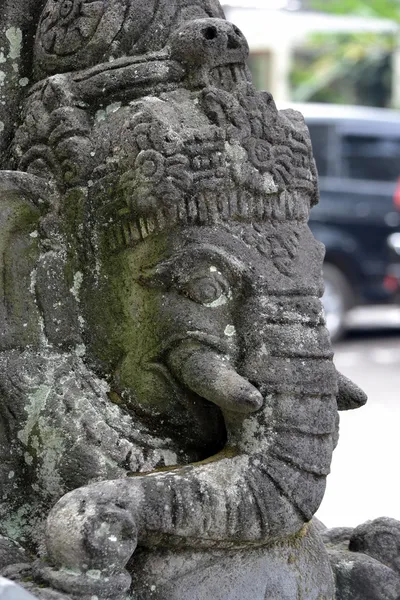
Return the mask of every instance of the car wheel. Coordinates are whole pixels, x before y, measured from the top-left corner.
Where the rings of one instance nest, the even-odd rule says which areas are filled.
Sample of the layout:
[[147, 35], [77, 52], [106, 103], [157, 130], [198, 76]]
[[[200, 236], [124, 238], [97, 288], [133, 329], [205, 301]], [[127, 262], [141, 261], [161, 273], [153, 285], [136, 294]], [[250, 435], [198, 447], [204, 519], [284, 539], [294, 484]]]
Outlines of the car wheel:
[[347, 313], [351, 305], [351, 289], [347, 279], [341, 270], [331, 263], [325, 263], [323, 269], [325, 287], [325, 291], [322, 300], [325, 312], [326, 322], [332, 341], [334, 342], [340, 339], [344, 332]]

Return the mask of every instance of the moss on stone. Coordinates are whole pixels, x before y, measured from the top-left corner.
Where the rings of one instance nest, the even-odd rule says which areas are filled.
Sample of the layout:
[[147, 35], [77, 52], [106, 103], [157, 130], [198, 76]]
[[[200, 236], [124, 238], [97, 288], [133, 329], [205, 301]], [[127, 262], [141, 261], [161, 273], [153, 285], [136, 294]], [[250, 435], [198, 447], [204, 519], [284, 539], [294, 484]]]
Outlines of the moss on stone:
[[40, 334], [39, 316], [31, 290], [31, 274], [34, 270], [39, 254], [39, 247], [37, 230], [40, 216], [38, 209], [27, 201], [11, 194], [2, 197], [1, 217], [0, 254], [2, 258], [0, 266], [1, 275], [0, 280], [0, 293], [3, 299], [8, 324], [11, 328], [10, 333], [11, 344], [18, 346], [23, 346], [37, 342]]

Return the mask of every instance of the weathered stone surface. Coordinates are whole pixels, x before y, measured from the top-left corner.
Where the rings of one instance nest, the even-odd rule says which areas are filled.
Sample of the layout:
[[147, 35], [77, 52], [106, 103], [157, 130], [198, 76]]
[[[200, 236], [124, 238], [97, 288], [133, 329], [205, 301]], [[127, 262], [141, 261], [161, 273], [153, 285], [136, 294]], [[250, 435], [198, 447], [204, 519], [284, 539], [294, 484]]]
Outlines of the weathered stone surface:
[[200, 600], [211, 598], [218, 600], [239, 600], [257, 598], [265, 600], [274, 599], [285, 600], [304, 597], [308, 600], [323, 600], [333, 598], [333, 585], [331, 569], [319, 537], [312, 528], [305, 530], [296, 538], [283, 545], [279, 544], [270, 547], [267, 552], [262, 548], [249, 548], [227, 551], [211, 550], [206, 554], [200, 551], [186, 550], [178, 552], [171, 550], [151, 552], [142, 551], [135, 555], [132, 565], [134, 586], [139, 598], [143, 597], [158, 600], [168, 599], [173, 600]]
[[336, 528], [323, 532], [322, 537], [328, 551], [335, 576], [337, 600], [398, 600], [400, 596], [400, 574], [399, 570], [400, 558], [400, 522], [393, 519], [383, 517], [366, 523], [356, 528]]
[[391, 518], [383, 517], [366, 523], [354, 529], [351, 536], [349, 544], [349, 549], [354, 552], [361, 552], [370, 556], [380, 561], [400, 575], [400, 522]]
[[[300, 113], [277, 110], [270, 94], [255, 92], [246, 65], [248, 45], [240, 30], [225, 21], [216, 0], [66, 0], [48, 0], [38, 19], [35, 39], [27, 34], [24, 44], [32, 49], [30, 79], [21, 111], [16, 116], [9, 156], [0, 175], [2, 265], [0, 384], [0, 532], [41, 558], [28, 567], [16, 568], [13, 575], [44, 600], [60, 595], [87, 599], [164, 598], [187, 600], [189, 587], [200, 598], [263, 600], [270, 597], [332, 599], [334, 593], [326, 556], [316, 529], [305, 529], [321, 502], [338, 433], [338, 410], [361, 406], [366, 396], [335, 369], [321, 304], [323, 249], [306, 226], [310, 209], [318, 200], [318, 183], [308, 132]], [[23, 12], [6, 11], [7, 22]]]
[[355, 554], [343, 551], [332, 551], [329, 553], [335, 577], [336, 595], [337, 600], [397, 600], [400, 596], [400, 578], [390, 569], [381, 563], [365, 555], [359, 554]]
[[6, 567], [11, 564], [21, 563], [25, 563], [29, 561], [29, 559], [25, 551], [20, 545], [13, 541], [0, 535], [0, 569], [4, 569]]
[[8, 168], [7, 164], [9, 160], [8, 146], [12, 138], [13, 130], [18, 121], [20, 104], [29, 86], [32, 82], [32, 71], [33, 39], [37, 24], [43, 5], [43, 0], [3, 0], [1, 5], [0, 24], [0, 153], [0, 168]]
[[353, 532], [353, 528], [347, 527], [339, 527], [331, 529], [327, 529], [321, 532], [322, 539], [325, 544], [332, 545], [336, 547], [340, 547], [344, 549], [348, 549], [350, 539]]

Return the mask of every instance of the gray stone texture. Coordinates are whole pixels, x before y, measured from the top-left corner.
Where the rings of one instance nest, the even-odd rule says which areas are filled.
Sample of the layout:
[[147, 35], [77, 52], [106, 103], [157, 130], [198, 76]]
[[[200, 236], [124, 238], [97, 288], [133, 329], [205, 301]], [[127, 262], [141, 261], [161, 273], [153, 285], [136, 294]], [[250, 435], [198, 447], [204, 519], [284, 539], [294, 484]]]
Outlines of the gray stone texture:
[[400, 522], [393, 519], [383, 517], [366, 523], [355, 528], [337, 528], [323, 532], [322, 537], [326, 545], [335, 577], [336, 593], [337, 600], [400, 600]]
[[[302, 116], [293, 110], [278, 111], [269, 93], [255, 91], [246, 64], [248, 45], [240, 30], [225, 20], [217, 0], [48, 0], [38, 17], [38, 4], [20, 1], [7, 9], [0, 24], [6, 36], [11, 23], [21, 44], [6, 56], [5, 87], [10, 93], [15, 114], [4, 129], [5, 158], [0, 177], [1, 304], [0, 373], [0, 532], [10, 543], [5, 562], [10, 574], [43, 600], [62, 597], [101, 600], [203, 598], [257, 600], [269, 598], [331, 600], [334, 596], [332, 573], [317, 528], [309, 525], [322, 499], [338, 432], [338, 410], [360, 407], [366, 400], [362, 391], [336, 371], [321, 303], [324, 248], [313, 237], [307, 225], [310, 208], [318, 201], [318, 184], [309, 135]], [[29, 85], [17, 87], [13, 73], [27, 71]], [[19, 543], [30, 556], [21, 562], [11, 542]]]
[[207, 553], [188, 550], [178, 552], [174, 550], [165, 550], [153, 552], [139, 552], [132, 562], [134, 585], [139, 598], [148, 597], [157, 600], [181, 600], [185, 599], [196, 600], [210, 599], [221, 600], [239, 600], [257, 598], [265, 600], [288, 600], [294, 598], [305, 598], [309, 600], [323, 600], [333, 598], [333, 586], [331, 569], [319, 537], [312, 527], [304, 530], [298, 538], [286, 544], [273, 545], [266, 550], [262, 548], [248, 548], [226, 552], [211, 550]]

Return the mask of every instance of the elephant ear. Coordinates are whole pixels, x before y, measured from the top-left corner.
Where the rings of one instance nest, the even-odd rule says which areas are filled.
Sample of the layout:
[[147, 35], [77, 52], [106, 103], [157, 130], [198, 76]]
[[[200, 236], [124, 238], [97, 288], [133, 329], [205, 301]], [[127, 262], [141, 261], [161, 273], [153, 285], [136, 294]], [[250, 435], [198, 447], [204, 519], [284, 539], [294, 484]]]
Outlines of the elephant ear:
[[44, 180], [26, 173], [11, 171], [0, 171], [0, 351], [16, 348], [23, 348], [29, 345], [35, 346], [40, 343], [41, 329], [41, 319], [35, 296], [35, 270], [39, 255], [39, 220], [51, 201], [52, 191]]
[[15, 125], [19, 119], [19, 108], [27, 88], [32, 78], [32, 61], [34, 37], [40, 13], [44, 4], [43, 0], [2, 0], [0, 11], [0, 86], [1, 98], [5, 101], [0, 103], [0, 167], [7, 168], [7, 149], [12, 138]]

